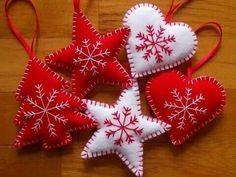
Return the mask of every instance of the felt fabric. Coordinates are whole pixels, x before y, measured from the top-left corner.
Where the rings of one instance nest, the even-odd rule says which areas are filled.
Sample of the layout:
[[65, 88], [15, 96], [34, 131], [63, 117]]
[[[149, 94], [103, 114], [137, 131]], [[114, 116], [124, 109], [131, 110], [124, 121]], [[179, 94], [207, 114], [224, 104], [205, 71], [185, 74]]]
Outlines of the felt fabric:
[[22, 101], [35, 90], [35, 85], [36, 85], [42, 82], [44, 83], [44, 88], [45, 92], [48, 92], [53, 89], [59, 90], [68, 89], [70, 86], [69, 82], [65, 80], [60, 76], [54, 72], [49, 68], [42, 63], [37, 58], [33, 58], [28, 61], [26, 69], [22, 79], [16, 91], [16, 97], [17, 101]]
[[94, 120], [98, 122], [98, 129], [91, 138], [86, 145], [84, 149], [81, 154], [82, 158], [90, 158], [94, 157], [113, 153], [118, 155], [124, 162], [133, 173], [137, 176], [143, 176], [143, 142], [148, 139], [152, 138], [163, 133], [164, 133], [170, 129], [170, 125], [167, 124], [159, 120], [149, 117], [143, 115], [141, 111], [140, 99], [138, 85], [134, 80], [134, 86], [123, 91], [120, 97], [116, 103], [112, 105], [109, 105], [95, 101], [87, 100], [87, 112]]
[[78, 9], [74, 11], [73, 26], [73, 37], [72, 44], [56, 52], [51, 54], [45, 58], [46, 62], [49, 66], [53, 66], [59, 68], [66, 69], [72, 72], [72, 85], [73, 93], [79, 97], [83, 97], [90, 92], [93, 87], [97, 84], [107, 84], [121, 86], [124, 88], [131, 85], [131, 80], [128, 74], [119, 62], [118, 62], [116, 57], [126, 42], [128, 36], [130, 32], [130, 29], [126, 27], [122, 27], [113, 31], [113, 32], [103, 35], [99, 34], [81, 11]]
[[145, 3], [146, 4], [138, 4], [131, 8], [125, 15], [123, 24], [131, 29], [126, 48], [131, 69], [132, 76], [136, 78], [141, 77], [155, 73], [164, 70], [172, 68], [183, 63], [191, 58], [194, 54], [196, 50], [197, 46], [197, 39], [195, 34], [192, 30], [187, 24], [183, 23], [179, 23], [173, 22], [167, 23], [162, 13], [158, 7], [154, 5]]
[[71, 131], [76, 131], [82, 129], [96, 127], [96, 122], [83, 113], [87, 106], [80, 100], [74, 96], [66, 92], [65, 90], [69, 85], [68, 83], [44, 64], [37, 59], [34, 58], [29, 60], [24, 76], [17, 91], [16, 95], [21, 104], [15, 118], [15, 123], [20, 129], [20, 130], [15, 140], [15, 146], [19, 148], [28, 145], [38, 143], [42, 143], [44, 149], [48, 150], [53, 148], [57, 148], [68, 144], [72, 142]]
[[213, 78], [208, 76], [204, 76], [196, 78], [191, 80], [187, 80], [184, 75], [177, 71], [169, 71], [171, 72], [162, 73], [151, 78], [148, 82], [146, 88], [146, 96], [149, 103], [151, 107], [154, 112], [161, 120], [166, 122], [172, 126], [171, 130], [168, 133], [171, 141], [174, 145], [178, 145], [183, 144], [187, 140], [201, 128], [205, 127], [208, 123], [214, 120], [223, 110], [225, 102], [225, 91], [222, 85], [218, 81]]

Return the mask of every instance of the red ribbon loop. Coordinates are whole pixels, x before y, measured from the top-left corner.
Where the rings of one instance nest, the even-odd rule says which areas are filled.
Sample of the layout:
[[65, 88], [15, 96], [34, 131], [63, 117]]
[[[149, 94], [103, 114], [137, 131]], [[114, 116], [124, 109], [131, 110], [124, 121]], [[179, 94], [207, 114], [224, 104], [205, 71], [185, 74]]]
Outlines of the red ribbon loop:
[[198, 27], [195, 31], [196, 34], [203, 30], [205, 28], [212, 28], [216, 30], [219, 34], [219, 39], [217, 43], [215, 45], [208, 53], [208, 54], [203, 57], [193, 66], [192, 67], [192, 63], [193, 62], [189, 61], [188, 71], [188, 74], [187, 74], [190, 79], [191, 77], [193, 72], [197, 71], [199, 69], [205, 64], [212, 58], [213, 58], [219, 49], [221, 45], [222, 40], [223, 32], [222, 28], [220, 24], [216, 22], [207, 22]]
[[74, 8], [75, 11], [78, 12], [80, 8], [80, 0], [73, 0]]
[[34, 35], [32, 40], [31, 45], [29, 45], [21, 33], [18, 31], [13, 22], [9, 16], [9, 11], [10, 7], [13, 3], [17, 1], [18, 0], [5, 0], [5, 14], [8, 25], [11, 31], [22, 45], [24, 47], [30, 58], [34, 58], [35, 56], [35, 46], [37, 43], [38, 38], [39, 34], [39, 20], [36, 9], [32, 1], [30, 0], [24, 0], [29, 3], [29, 4], [32, 8], [35, 14], [36, 18], [36, 26]]
[[170, 9], [168, 11], [166, 15], [165, 20], [169, 23], [171, 22], [174, 14], [176, 12], [186, 4], [192, 0], [182, 0], [182, 1], [175, 5], [174, 4], [174, 0], [172, 0], [171, 3]]

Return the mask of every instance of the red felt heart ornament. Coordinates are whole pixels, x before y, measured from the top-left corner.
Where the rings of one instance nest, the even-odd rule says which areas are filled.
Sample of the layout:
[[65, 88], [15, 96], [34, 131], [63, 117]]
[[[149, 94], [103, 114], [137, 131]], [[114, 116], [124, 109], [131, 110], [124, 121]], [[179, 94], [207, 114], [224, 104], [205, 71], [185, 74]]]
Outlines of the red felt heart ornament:
[[148, 101], [155, 114], [163, 121], [171, 125], [172, 127], [168, 134], [173, 144], [177, 145], [181, 144], [191, 137], [194, 133], [216, 118], [222, 111], [225, 103], [225, 92], [222, 85], [212, 77], [199, 77], [195, 79], [188, 81], [184, 75], [179, 72], [175, 71], [163, 73], [153, 78], [147, 83], [146, 92]]

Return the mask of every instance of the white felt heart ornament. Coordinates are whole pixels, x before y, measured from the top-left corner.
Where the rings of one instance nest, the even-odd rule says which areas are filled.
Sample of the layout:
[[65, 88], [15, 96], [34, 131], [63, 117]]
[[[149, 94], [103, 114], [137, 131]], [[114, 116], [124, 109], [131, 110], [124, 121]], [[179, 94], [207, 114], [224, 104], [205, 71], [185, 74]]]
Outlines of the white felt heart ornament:
[[197, 48], [197, 38], [195, 34], [191, 28], [187, 24], [183, 23], [167, 23], [163, 15], [158, 7], [154, 5], [145, 3], [146, 4], [138, 4], [131, 8], [126, 14], [123, 20], [124, 25], [130, 27], [131, 31], [126, 47], [127, 52], [130, 65], [131, 71], [132, 76], [136, 78], [141, 77], [158, 72], [164, 70], [172, 68], [183, 63], [191, 58], [195, 53]]

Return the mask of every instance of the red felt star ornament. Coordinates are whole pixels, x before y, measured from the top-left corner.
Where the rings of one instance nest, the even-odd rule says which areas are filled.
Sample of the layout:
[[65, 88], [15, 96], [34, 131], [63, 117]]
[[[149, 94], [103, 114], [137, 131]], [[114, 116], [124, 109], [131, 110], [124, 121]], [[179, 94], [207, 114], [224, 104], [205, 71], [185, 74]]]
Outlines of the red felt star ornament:
[[82, 113], [86, 108], [86, 105], [76, 97], [66, 92], [65, 89], [69, 86], [67, 82], [59, 76], [53, 72], [44, 64], [37, 59], [30, 59], [26, 71], [15, 96], [21, 101], [21, 106], [15, 118], [15, 124], [21, 128], [16, 138], [15, 143], [15, 147], [22, 147], [31, 144], [39, 143], [41, 142], [46, 150], [63, 146], [72, 142], [72, 138], [70, 132], [86, 128], [92, 128], [96, 126], [96, 123], [89, 118], [89, 117]]
[[128, 36], [130, 32], [130, 28], [122, 27], [112, 32], [105, 35], [100, 35], [81, 11], [81, 10], [75, 7], [73, 22], [73, 37], [72, 44], [56, 52], [49, 55], [45, 58], [47, 64], [54, 67], [68, 70], [72, 72], [72, 88], [74, 93], [79, 97], [83, 97], [90, 92], [93, 87], [97, 84], [102, 83], [100, 84], [118, 85], [123, 87], [127, 87], [131, 85], [131, 80], [128, 74], [122, 66], [117, 60], [116, 56], [125, 44]]

